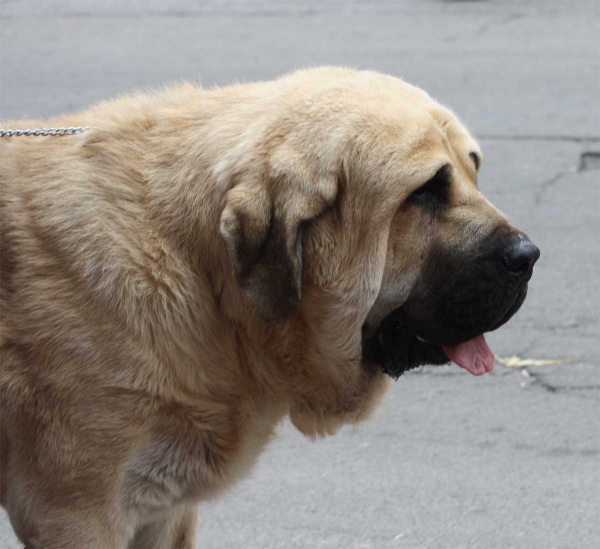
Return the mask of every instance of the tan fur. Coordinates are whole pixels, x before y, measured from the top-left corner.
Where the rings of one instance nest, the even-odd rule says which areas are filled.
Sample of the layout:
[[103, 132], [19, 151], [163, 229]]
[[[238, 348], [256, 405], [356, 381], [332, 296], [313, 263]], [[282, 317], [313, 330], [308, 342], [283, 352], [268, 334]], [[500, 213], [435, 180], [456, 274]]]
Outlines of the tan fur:
[[[453, 115], [420, 90], [388, 75], [337, 68], [324, 68], [298, 72], [275, 81], [208, 90], [186, 85], [100, 104], [80, 114], [51, 120], [5, 123], [3, 127], [91, 125], [96, 129], [72, 137], [4, 137], [0, 142], [2, 280], [0, 404], [2, 445], [2, 502], [20, 539], [42, 548], [194, 547], [196, 505], [246, 475], [286, 414], [306, 436], [322, 436], [368, 416], [388, 385], [387, 376], [361, 362], [361, 329], [366, 320], [375, 323], [401, 304], [417, 280], [434, 237], [443, 231], [448, 240], [480, 239], [506, 220], [478, 193], [471, 151], [480, 155], [477, 145]], [[402, 210], [404, 200], [448, 161], [459, 176], [450, 223], [424, 232], [416, 213]]]

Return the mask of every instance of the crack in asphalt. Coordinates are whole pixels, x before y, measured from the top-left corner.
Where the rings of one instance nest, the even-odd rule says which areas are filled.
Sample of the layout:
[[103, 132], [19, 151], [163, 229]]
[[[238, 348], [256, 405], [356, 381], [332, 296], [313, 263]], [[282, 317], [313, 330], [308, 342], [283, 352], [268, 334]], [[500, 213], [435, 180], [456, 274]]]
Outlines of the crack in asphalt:
[[546, 380], [541, 374], [526, 369], [522, 369], [527, 371], [528, 375], [537, 386], [552, 394], [576, 391], [576, 392], [583, 391], [600, 391], [600, 384], [584, 385], [567, 385], [553, 384]]
[[548, 190], [564, 177], [573, 173], [575, 173], [571, 171], [560, 171], [553, 176], [541, 182], [536, 190], [534, 194], [534, 201], [537, 207], [541, 204], [542, 199]]
[[472, 35], [476, 37], [481, 37], [491, 30], [502, 26], [510, 23], [514, 21], [522, 19], [526, 17], [526, 15], [521, 13], [512, 13], [507, 16], [483, 24], [476, 32]]
[[[284, 0], [277, 2], [264, 1], [260, 4], [241, 1], [219, 5], [212, 2], [197, 3], [193, 8], [171, 9], [167, 7], [162, 9], [158, 8], [111, 10], [86, 9], [84, 5], [81, 9], [48, 9], [38, 14], [26, 9], [20, 12], [14, 10], [6, 11], [3, 15], [3, 20], [26, 20], [32, 17], [39, 19], [84, 19], [88, 18], [101, 19], [121, 18], [134, 19], [152, 18], [157, 17], [194, 19], [192, 18], [221, 17], [250, 18], [271, 17], [288, 18], [340, 14], [360, 15], [368, 9], [370, 13], [381, 15], [405, 15], [431, 13], [431, 10], [424, 10], [417, 2], [410, 4], [388, 0], [351, 1], [326, 3], [322, 2], [301, 3], [295, 4]], [[524, 13], [513, 14], [483, 25], [479, 32], [485, 33], [490, 28], [518, 19], [528, 17]]]
[[595, 151], [584, 151], [580, 156], [579, 164], [576, 169], [558, 171], [551, 177], [541, 182], [536, 190], [534, 194], [534, 201], [537, 207], [539, 206], [543, 198], [549, 189], [552, 187], [564, 177], [568, 175], [577, 174], [586, 171], [596, 169], [596, 166], [587, 167], [586, 158], [596, 159], [600, 154]]

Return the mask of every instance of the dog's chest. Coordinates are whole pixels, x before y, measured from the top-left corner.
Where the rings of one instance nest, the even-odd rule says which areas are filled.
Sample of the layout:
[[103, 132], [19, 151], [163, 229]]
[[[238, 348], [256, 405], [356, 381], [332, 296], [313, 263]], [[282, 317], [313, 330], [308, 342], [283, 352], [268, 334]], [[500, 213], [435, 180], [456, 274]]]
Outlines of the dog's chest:
[[127, 465], [121, 492], [125, 505], [143, 520], [185, 502], [196, 502], [214, 497], [237, 481], [248, 475], [257, 459], [273, 437], [276, 424], [280, 418], [267, 417], [248, 423], [242, 433], [236, 429], [184, 431], [170, 436], [157, 436], [137, 451]]

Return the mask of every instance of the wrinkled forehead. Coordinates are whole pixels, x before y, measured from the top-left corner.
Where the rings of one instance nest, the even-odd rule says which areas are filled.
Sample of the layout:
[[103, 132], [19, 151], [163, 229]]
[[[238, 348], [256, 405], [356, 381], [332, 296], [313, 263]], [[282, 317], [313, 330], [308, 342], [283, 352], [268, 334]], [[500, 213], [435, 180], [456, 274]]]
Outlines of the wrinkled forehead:
[[370, 71], [326, 72], [315, 74], [302, 85], [291, 87], [289, 95], [293, 110], [302, 116], [287, 118], [296, 121], [285, 129], [278, 120], [278, 131], [287, 135], [301, 156], [310, 157], [314, 165], [324, 172], [334, 172], [345, 161], [355, 159], [358, 168], [379, 174], [388, 166], [398, 175], [399, 171], [419, 171], [419, 175], [445, 163], [459, 164], [474, 151], [481, 160], [480, 149], [463, 125], [452, 112], [435, 101], [423, 90], [397, 78]]
[[413, 109], [416, 123], [423, 124], [423, 129], [444, 137], [449, 141], [449, 145], [458, 148], [467, 148], [477, 153], [481, 153], [479, 147], [466, 128], [452, 111], [436, 101], [424, 90], [398, 79], [393, 78], [396, 93], [403, 98], [404, 108], [409, 111]]
[[378, 160], [387, 159], [387, 166], [396, 174], [401, 173], [408, 177], [413, 176], [417, 179], [433, 174], [444, 165], [449, 164], [458, 172], [468, 179], [475, 180], [476, 173], [482, 161], [482, 154], [478, 144], [459, 120], [452, 112], [437, 103], [420, 89], [409, 86], [400, 100], [397, 99], [386, 106], [371, 127], [369, 132], [375, 154]]
[[477, 167], [481, 164], [482, 158], [482, 152], [477, 142], [458, 118], [453, 112], [445, 108], [439, 106], [432, 111], [432, 116], [437, 122], [443, 134], [449, 145], [455, 152], [460, 153], [468, 150], [468, 154], [475, 155]]

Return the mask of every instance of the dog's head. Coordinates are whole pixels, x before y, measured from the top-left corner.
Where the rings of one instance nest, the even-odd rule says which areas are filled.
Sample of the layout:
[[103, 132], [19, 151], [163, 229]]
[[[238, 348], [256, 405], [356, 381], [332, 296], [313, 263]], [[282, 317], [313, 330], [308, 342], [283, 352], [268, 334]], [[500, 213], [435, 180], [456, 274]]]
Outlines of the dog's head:
[[320, 69], [293, 74], [277, 82], [277, 113], [266, 125], [261, 170], [246, 172], [230, 193], [220, 222], [240, 288], [261, 315], [268, 320], [304, 323], [313, 361], [336, 362], [347, 376], [351, 363], [359, 363], [368, 371], [376, 367], [395, 377], [418, 365], [447, 363], [450, 358], [476, 375], [492, 369], [494, 359], [482, 335], [504, 324], [521, 307], [539, 251], [522, 232], [512, 227], [506, 216], [486, 200], [477, 187], [477, 174], [483, 159], [479, 147], [455, 116], [420, 90], [397, 79], [379, 74], [338, 69]]

